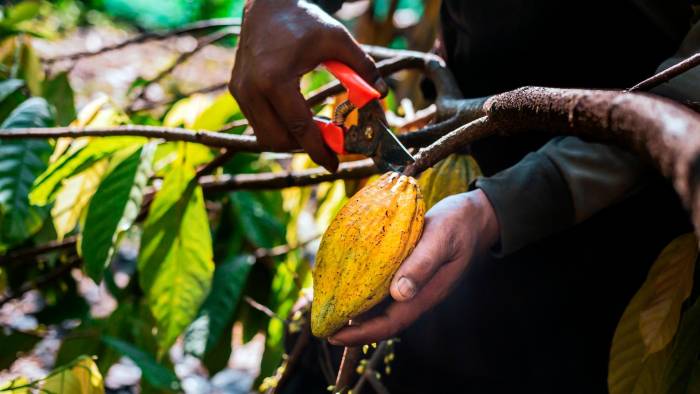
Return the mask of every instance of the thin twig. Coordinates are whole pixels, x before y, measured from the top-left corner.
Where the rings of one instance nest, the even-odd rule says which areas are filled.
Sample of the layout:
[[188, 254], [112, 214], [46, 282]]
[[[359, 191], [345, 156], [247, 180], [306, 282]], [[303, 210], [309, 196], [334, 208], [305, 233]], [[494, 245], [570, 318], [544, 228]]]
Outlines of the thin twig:
[[628, 89], [629, 92], [640, 91], [647, 91], [678, 76], [699, 65], [700, 65], [700, 53], [697, 53], [684, 60], [662, 71], [643, 81]]
[[270, 318], [278, 320], [282, 322], [285, 326], [290, 322], [286, 319], [284, 319], [276, 314], [276, 313], [266, 306], [256, 301], [248, 296], [244, 296], [244, 301], [250, 306], [254, 309], [261, 312]]
[[170, 66], [158, 73], [155, 77], [148, 81], [140, 88], [138, 93], [131, 103], [127, 108], [127, 112], [133, 112], [137, 103], [146, 99], [147, 90], [150, 86], [158, 83], [166, 76], [170, 74], [176, 68], [188, 59], [206, 47], [215, 43], [231, 35], [240, 33], [238, 27], [231, 27], [217, 31], [206, 36], [199, 40], [195, 48], [180, 54], [173, 62]]
[[[386, 350], [388, 349], [388, 345], [387, 341], [382, 341], [377, 347], [372, 355], [369, 360], [366, 366], [364, 371], [351, 391], [354, 393], [361, 393], [364, 383], [369, 379], [375, 379], [373, 386], [379, 382], [379, 386], [383, 387], [383, 385], [376, 378], [374, 374], [380, 361], [384, 358]], [[384, 388], [385, 392], [387, 392], [385, 388]], [[381, 391], [380, 394], [384, 394]]]
[[270, 391], [271, 394], [277, 394], [282, 390], [292, 375], [295, 371], [298, 364], [311, 339], [311, 333], [309, 323], [305, 323], [300, 327], [301, 331], [291, 351], [286, 359], [284, 366], [284, 370], [277, 383]]
[[238, 151], [231, 149], [224, 149], [222, 153], [217, 156], [211, 161], [199, 169], [196, 174], [196, 178], [200, 178], [203, 176], [208, 175], [215, 171], [218, 168], [222, 166], [232, 159]]
[[255, 251], [254, 255], [256, 259], [260, 259], [270, 257], [277, 257], [285, 255], [295, 250], [306, 247], [306, 246], [320, 238], [322, 235], [318, 234], [297, 244], [289, 244], [279, 245], [269, 249], [265, 248], [260, 248]]
[[245, 119], [239, 119], [241, 120], [236, 120], [228, 123], [221, 127], [218, 131], [219, 132], [224, 132], [240, 127], [248, 126], [249, 122]]
[[61, 277], [73, 268], [77, 268], [82, 261], [79, 257], [75, 256], [74, 259], [67, 263], [61, 265], [57, 267], [51, 272], [30, 282], [23, 284], [17, 292], [11, 293], [0, 300], [0, 307], [12, 300], [20, 297], [32, 289], [36, 289]]
[[178, 94], [174, 97], [158, 101], [149, 101], [140, 106], [137, 106], [134, 104], [133, 112], [146, 111], [165, 106], [172, 104], [177, 101], [185, 97], [188, 97], [195, 94], [200, 94], [211, 93], [226, 89], [227, 85], [226, 83], [217, 83], [212, 85], [190, 91], [190, 92]]
[[136, 44], [141, 44], [149, 41], [166, 39], [168, 38], [215, 28], [240, 26], [241, 21], [240, 18], [220, 18], [200, 21], [173, 30], [149, 32], [143, 33], [116, 44], [103, 47], [95, 51], [84, 51], [42, 60], [49, 65], [56, 62], [71, 60], [71, 61], [102, 54]]
[[50, 241], [44, 244], [38, 245], [33, 247], [11, 251], [7, 254], [0, 257], [0, 267], [8, 265], [15, 261], [23, 261], [44, 254], [52, 252], [71, 248], [75, 246], [77, 242], [77, 236], [71, 236], [73, 237], [68, 237], [61, 240]]
[[343, 390], [349, 388], [356, 374], [357, 366], [362, 356], [362, 352], [361, 347], [357, 346], [358, 347], [345, 347], [342, 358], [338, 374], [336, 379], [334, 392], [343, 392]]

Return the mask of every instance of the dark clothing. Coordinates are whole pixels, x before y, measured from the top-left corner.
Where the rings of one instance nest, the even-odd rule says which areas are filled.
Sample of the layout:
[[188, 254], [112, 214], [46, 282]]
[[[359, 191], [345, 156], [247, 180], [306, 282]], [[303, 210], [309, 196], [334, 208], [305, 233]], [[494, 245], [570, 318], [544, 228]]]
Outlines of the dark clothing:
[[[501, 225], [503, 250], [474, 263], [453, 293], [443, 302], [402, 333], [391, 375], [384, 378], [391, 393], [606, 393], [607, 363], [613, 333], [623, 310], [644, 279], [652, 261], [673, 238], [691, 229], [686, 215], [669, 184], [632, 156], [613, 147], [585, 143], [572, 137], [555, 139], [534, 134], [518, 137], [492, 137], [474, 144], [472, 150], [486, 177], [477, 183], [491, 200]], [[691, 8], [687, 0], [595, 0], [577, 3], [555, 0], [443, 0], [442, 10], [444, 55], [465, 97], [481, 97], [529, 85], [586, 88], [625, 88], [653, 74], [659, 65], [674, 54], [690, 26]]]
[[[657, 20], [663, 14], [663, 25], [677, 26], [676, 32], [671, 33], [649, 17], [636, 2], [621, 0], [594, 0], [575, 3], [557, 0], [517, 0], [501, 1], [443, 0], [442, 15], [443, 36], [446, 60], [466, 97], [480, 97], [495, 94], [528, 85], [577, 88], [626, 88], [651, 75], [663, 61], [673, 55], [690, 26], [690, 4], [682, 0], [646, 0], [644, 9], [653, 9]], [[486, 176], [516, 164], [527, 153], [535, 150], [550, 138], [520, 137], [492, 138], [473, 144], [473, 151]]]

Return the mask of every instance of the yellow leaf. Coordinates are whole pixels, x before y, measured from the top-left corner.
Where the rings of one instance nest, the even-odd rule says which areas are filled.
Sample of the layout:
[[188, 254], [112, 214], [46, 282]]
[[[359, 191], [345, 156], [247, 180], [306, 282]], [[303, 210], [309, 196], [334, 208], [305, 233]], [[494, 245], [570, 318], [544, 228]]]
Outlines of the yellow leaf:
[[42, 389], [45, 392], [58, 393], [83, 394], [104, 394], [103, 378], [99, 370], [92, 359], [88, 357], [82, 357], [72, 368], [64, 370], [48, 377], [44, 382]]
[[231, 95], [227, 92], [217, 97], [208, 108], [205, 109], [197, 116], [192, 124], [187, 126], [196, 129], [217, 130], [223, 127], [228, 119], [241, 111], [237, 103]]
[[29, 394], [29, 388], [22, 386], [26, 386], [30, 383], [28, 379], [24, 377], [19, 377], [6, 382], [0, 383], [0, 391], [4, 394]]
[[698, 253], [697, 240], [693, 234], [686, 234], [676, 239], [664, 249], [653, 265], [645, 284], [651, 287], [650, 297], [644, 305], [640, 315], [639, 328], [646, 347], [646, 354], [652, 354], [659, 351], [669, 344], [675, 334], [679, 323], [682, 304], [690, 295], [692, 289], [694, 268]]
[[[642, 314], [646, 312], [648, 317], [653, 314], [649, 308], [662, 303], [654, 300], [660, 300], [665, 288], [666, 280], [671, 277], [670, 272], [687, 263], [688, 257], [697, 255], [697, 242], [693, 234], [686, 234], [672, 241], [661, 253], [650, 270], [647, 279], [629, 303], [617, 326], [611, 347], [608, 376], [608, 388], [610, 394], [629, 394], [658, 393], [663, 387], [665, 369], [669, 363], [671, 352], [670, 346], [665, 345], [655, 352], [649, 352], [642, 335]], [[654, 327], [666, 327], [663, 336], [669, 336], [670, 342], [677, 328], [677, 317], [676, 325], [666, 324], [655, 325]], [[687, 279], [675, 276], [677, 282], [692, 281], [692, 267]], [[679, 294], [684, 294], [687, 283], [679, 284], [683, 289]], [[695, 257], [693, 257], [691, 266], [695, 264]], [[687, 268], [679, 272], [688, 272]], [[651, 335], [652, 331], [647, 331], [647, 335]], [[678, 309], [680, 314], [680, 299]]]
[[59, 240], [74, 229], [84, 209], [87, 205], [95, 192], [107, 168], [108, 164], [108, 160], [102, 160], [83, 172], [66, 180], [57, 195], [53, 206], [51, 212], [56, 233]]
[[193, 94], [193, 95], [178, 101], [165, 116], [162, 124], [167, 127], [178, 127], [183, 126], [189, 128], [191, 128], [201, 113], [211, 106], [213, 101], [209, 96], [202, 94]]
[[77, 116], [77, 119], [71, 123], [71, 126], [76, 127], [83, 127], [91, 123], [103, 106], [108, 103], [109, 99], [107, 95], [101, 95], [87, 104], [81, 109]]

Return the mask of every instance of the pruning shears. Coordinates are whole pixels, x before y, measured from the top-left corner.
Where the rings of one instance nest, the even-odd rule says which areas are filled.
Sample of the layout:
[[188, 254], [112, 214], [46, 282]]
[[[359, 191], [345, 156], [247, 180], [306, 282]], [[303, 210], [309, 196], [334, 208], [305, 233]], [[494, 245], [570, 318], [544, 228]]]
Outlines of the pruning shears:
[[[334, 75], [345, 88], [348, 94], [348, 99], [336, 107], [333, 120], [317, 117], [313, 117], [320, 131], [326, 144], [337, 154], [357, 153], [370, 157], [380, 171], [401, 171], [408, 165], [414, 162], [413, 157], [403, 145], [387, 127], [384, 111], [379, 101], [382, 95], [349, 67], [342, 63], [335, 61], [327, 61], [322, 64], [326, 69]], [[347, 128], [344, 124], [347, 117], [356, 107], [358, 111], [358, 124]]]

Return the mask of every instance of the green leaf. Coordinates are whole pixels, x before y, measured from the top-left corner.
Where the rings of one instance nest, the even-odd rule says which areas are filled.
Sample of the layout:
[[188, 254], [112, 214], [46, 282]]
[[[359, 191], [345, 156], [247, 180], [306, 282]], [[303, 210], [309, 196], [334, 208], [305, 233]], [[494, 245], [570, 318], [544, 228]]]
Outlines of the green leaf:
[[228, 366], [229, 359], [232, 353], [233, 322], [231, 321], [225, 328], [217, 343], [212, 348], [217, 350], [213, 351], [207, 353], [202, 360], [202, 362], [207, 369], [209, 376], [213, 376]]
[[137, 150], [122, 161], [103, 179], [89, 204], [86, 216], [82, 239], [80, 244], [86, 273], [97, 283], [102, 279], [104, 270], [111, 260], [119, 235], [130, 228], [140, 211], [143, 194], [151, 172], [151, 166], [155, 145], [149, 144]]
[[104, 394], [104, 387], [103, 378], [97, 366], [92, 359], [86, 356], [82, 356], [78, 361], [69, 368], [58, 367], [42, 384], [42, 392], [53, 393], [98, 394]]
[[61, 72], [49, 80], [44, 81], [43, 90], [43, 96], [56, 110], [56, 124], [60, 126], [68, 126], [76, 117], [76, 113], [73, 90], [70, 84], [67, 72]]
[[[233, 257], [216, 267], [213, 278], [211, 291], [202, 305], [195, 320], [189, 327], [185, 335], [184, 347], [186, 352], [200, 358], [214, 349], [225, 330], [230, 324], [252, 265], [255, 261], [255, 257], [248, 255], [242, 255]], [[216, 351], [222, 350], [216, 347]]]
[[149, 304], [157, 323], [158, 331], [159, 353], [164, 354], [182, 332], [192, 321], [209, 290], [214, 267], [213, 263], [211, 234], [201, 188], [196, 181], [194, 167], [187, 160], [182, 147], [179, 156], [154, 200], [143, 230], [138, 266], [141, 286], [147, 296]]
[[25, 87], [24, 81], [17, 79], [8, 79], [0, 82], [0, 122], [2, 122], [10, 113], [16, 107], [27, 98], [24, 93], [22, 87]]
[[[267, 304], [270, 309], [274, 311], [276, 316], [284, 319], [289, 315], [299, 295], [299, 289], [297, 288], [294, 276], [300, 264], [305, 264], [299, 257], [298, 250], [287, 254], [285, 260], [276, 266], [276, 272], [272, 284], [271, 297]], [[268, 325], [264, 351], [261, 366], [260, 375], [258, 379], [273, 375], [276, 370], [280, 365], [282, 361], [284, 353], [284, 334], [285, 330], [284, 323], [276, 318], [271, 318]]]
[[10, 26], [35, 17], [39, 12], [41, 4], [38, 0], [25, 0], [11, 7], [6, 10], [6, 17], [2, 21], [3, 24]]
[[41, 340], [41, 337], [17, 331], [7, 334], [0, 331], [0, 347], [2, 350], [0, 353], [0, 371], [9, 368], [17, 359], [20, 354], [28, 352], [33, 349], [36, 344]]
[[23, 80], [17, 79], [8, 79], [0, 82], [0, 103], [2, 103], [12, 94], [19, 90], [24, 84]]
[[36, 180], [29, 196], [30, 200], [33, 204], [41, 206], [46, 205], [54, 200], [58, 191], [65, 180], [82, 172], [90, 168], [96, 163], [122, 149], [130, 147], [135, 147], [146, 143], [147, 139], [140, 137], [104, 137], [106, 138], [92, 139], [84, 146], [74, 150], [70, 150], [49, 166]]
[[150, 383], [154, 387], [164, 390], [177, 390], [181, 387], [178, 379], [174, 372], [158, 363], [151, 355], [137, 348], [126, 342], [110, 336], [103, 336], [102, 341], [125, 356], [129, 358], [141, 369], [144, 379]]
[[239, 223], [237, 227], [243, 231], [243, 235], [252, 243], [257, 247], [270, 248], [285, 243], [286, 223], [282, 222], [279, 218], [286, 219], [286, 215], [283, 209], [281, 193], [272, 191], [263, 192], [237, 191], [229, 194], [235, 219]]
[[[40, 173], [45, 170], [51, 150], [49, 143], [43, 140], [0, 140], [0, 214], [1, 226], [0, 241], [10, 245], [24, 240], [39, 230], [46, 215], [46, 210], [31, 205], [27, 196], [33, 182]], [[48, 105], [43, 98], [33, 98], [24, 102], [17, 107], [0, 126], [4, 129], [28, 127], [46, 127], [52, 125], [52, 115]]]
[[17, 45], [19, 45], [19, 67], [17, 77], [24, 80], [32, 96], [42, 96], [42, 82], [45, 76], [43, 67], [40, 58], [32, 46], [30, 38], [26, 36], [21, 36], [17, 38]]
[[229, 119], [241, 112], [237, 103], [230, 93], [226, 92], [217, 97], [210, 106], [203, 110], [188, 127], [195, 129], [217, 130], [224, 126]]

